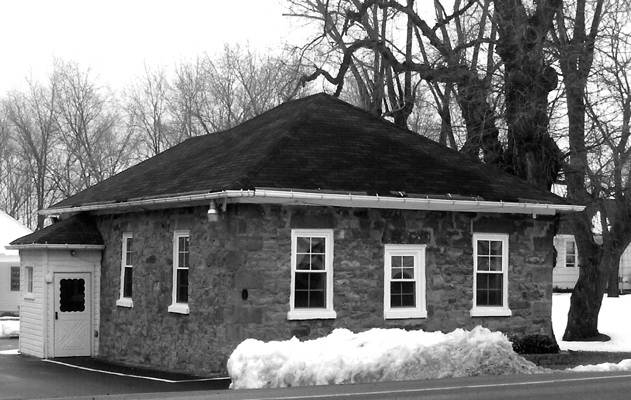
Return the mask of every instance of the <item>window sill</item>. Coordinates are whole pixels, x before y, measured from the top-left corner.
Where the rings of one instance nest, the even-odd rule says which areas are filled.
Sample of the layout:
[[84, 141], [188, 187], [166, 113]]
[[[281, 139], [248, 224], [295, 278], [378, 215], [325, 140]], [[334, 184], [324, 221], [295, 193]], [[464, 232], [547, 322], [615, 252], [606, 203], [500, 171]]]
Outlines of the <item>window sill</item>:
[[391, 309], [384, 311], [384, 319], [388, 320], [389, 319], [406, 319], [423, 318], [427, 318], [427, 310], [411, 309]]
[[33, 300], [35, 299], [35, 295], [32, 293], [28, 293], [23, 296], [23, 298], [26, 300]]
[[171, 304], [168, 308], [168, 312], [172, 313], [185, 314], [190, 314], [190, 310], [188, 304], [186, 303], [174, 303], [176, 304]]
[[512, 316], [512, 311], [509, 309], [501, 307], [475, 307], [470, 310], [470, 317], [508, 317]]
[[121, 298], [116, 301], [116, 305], [120, 307], [124, 307], [131, 308], [133, 307], [133, 300], [130, 298]]
[[323, 319], [335, 319], [337, 315], [334, 310], [320, 309], [312, 309], [314, 310], [306, 309], [300, 309], [298, 310], [291, 310], [287, 315], [287, 320], [300, 320]]

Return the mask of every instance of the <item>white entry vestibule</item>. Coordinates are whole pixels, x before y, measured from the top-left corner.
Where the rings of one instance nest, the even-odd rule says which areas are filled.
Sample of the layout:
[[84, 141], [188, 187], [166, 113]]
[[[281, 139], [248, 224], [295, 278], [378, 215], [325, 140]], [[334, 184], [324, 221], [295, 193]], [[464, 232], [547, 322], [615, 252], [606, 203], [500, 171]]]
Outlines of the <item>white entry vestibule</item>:
[[98, 356], [99, 304], [100, 272], [102, 245], [60, 245], [30, 244], [12, 246], [20, 251], [22, 299], [20, 317], [20, 339], [19, 347], [21, 353], [43, 358], [78, 356]]

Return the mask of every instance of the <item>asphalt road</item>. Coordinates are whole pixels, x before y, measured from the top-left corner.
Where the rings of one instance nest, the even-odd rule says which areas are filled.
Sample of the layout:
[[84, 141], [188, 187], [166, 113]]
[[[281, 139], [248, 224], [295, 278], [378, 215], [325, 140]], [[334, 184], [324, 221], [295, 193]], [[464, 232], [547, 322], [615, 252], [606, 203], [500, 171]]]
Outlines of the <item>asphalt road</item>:
[[[52, 398], [84, 396], [90, 398], [102, 396], [125, 394], [178, 392], [187, 391], [209, 391], [226, 390], [229, 381], [215, 381], [177, 382], [171, 383], [159, 380], [147, 379], [89, 371], [45, 361], [37, 358], [14, 354], [2, 354], [17, 347], [17, 339], [0, 339], [0, 399], [29, 399]], [[151, 396], [146, 398], [156, 398], [156, 395]]]
[[589, 400], [593, 399], [626, 400], [631, 398], [631, 372], [603, 373], [563, 373], [532, 375], [487, 376], [434, 380], [293, 388], [248, 390], [225, 390], [226, 382], [209, 381], [172, 383], [87, 371], [19, 355], [2, 354], [2, 351], [15, 347], [15, 343], [0, 338], [0, 399], [72, 398], [77, 399], [172, 399], [249, 400], [280, 399], [320, 399], [369, 400], [373, 399], [476, 400], [518, 400], [552, 398], [556, 400]]
[[[160, 398], [224, 400], [264, 400], [271, 399], [300, 400], [307, 399], [330, 400], [381, 400], [404, 399], [441, 400], [533, 400], [538, 399], [573, 400], [628, 400], [631, 396], [631, 372], [627, 373], [605, 373], [593, 374], [565, 373], [534, 375], [489, 376], [419, 381], [374, 383], [369, 384], [307, 387], [297, 388], [221, 391], [223, 392], [192, 392], [175, 394], [171, 393], [162, 394]], [[153, 399], [155, 395], [139, 395], [134, 399]], [[121, 398], [115, 396], [109, 400]]]

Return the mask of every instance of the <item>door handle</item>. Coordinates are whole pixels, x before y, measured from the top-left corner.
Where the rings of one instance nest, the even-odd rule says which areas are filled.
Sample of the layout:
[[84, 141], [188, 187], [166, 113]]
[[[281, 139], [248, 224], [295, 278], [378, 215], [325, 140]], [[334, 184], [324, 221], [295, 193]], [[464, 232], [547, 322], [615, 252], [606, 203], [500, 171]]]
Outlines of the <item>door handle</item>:
[[55, 318], [57, 321], [58, 317], [58, 312], [55, 312]]

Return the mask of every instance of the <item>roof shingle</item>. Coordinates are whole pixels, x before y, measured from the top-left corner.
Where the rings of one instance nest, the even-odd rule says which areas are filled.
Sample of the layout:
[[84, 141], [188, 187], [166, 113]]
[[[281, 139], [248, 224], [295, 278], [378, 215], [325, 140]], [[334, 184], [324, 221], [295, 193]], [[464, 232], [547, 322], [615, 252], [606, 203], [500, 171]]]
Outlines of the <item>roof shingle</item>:
[[285, 103], [230, 130], [191, 138], [100, 183], [54, 205], [51, 209], [102, 203], [125, 202], [134, 199], [175, 196], [179, 194], [262, 188], [356, 192], [384, 195], [397, 192], [434, 197], [456, 195], [492, 201], [517, 202], [524, 199], [541, 203], [568, 204], [560, 197], [533, 187], [516, 177], [503, 173], [412, 132], [399, 127], [324, 93]]

